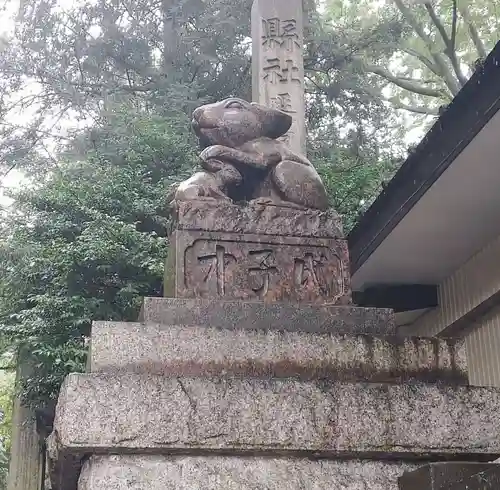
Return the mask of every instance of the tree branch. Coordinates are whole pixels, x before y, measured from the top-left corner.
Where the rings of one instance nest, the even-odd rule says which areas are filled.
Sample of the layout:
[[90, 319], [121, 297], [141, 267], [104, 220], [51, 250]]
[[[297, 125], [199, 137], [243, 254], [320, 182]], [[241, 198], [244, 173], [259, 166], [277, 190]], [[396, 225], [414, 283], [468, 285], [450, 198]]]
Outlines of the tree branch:
[[469, 30], [470, 36], [475, 46], [478, 53], [479, 57], [485, 59], [487, 55], [486, 49], [469, 15], [468, 14], [467, 10], [462, 7], [458, 6], [459, 12], [466, 24]]
[[425, 84], [423, 85], [432, 84], [436, 84], [436, 80], [434, 79], [416, 79], [412, 77], [400, 76], [396, 77], [400, 80], [405, 81], [411, 82]]
[[381, 67], [374, 65], [365, 65], [365, 69], [369, 72], [376, 74], [384, 78], [394, 84], [404, 89], [421, 95], [433, 97], [441, 98], [445, 95], [441, 90], [434, 89], [399, 78], [391, 73], [387, 70]]
[[394, 108], [408, 111], [413, 113], [427, 115], [431, 115], [436, 116], [439, 114], [438, 109], [431, 108], [422, 106], [421, 107], [413, 106], [408, 105], [394, 99], [387, 99], [387, 101], [391, 103]]
[[[426, 2], [425, 7], [433, 23], [438, 30], [445, 45], [445, 53], [450, 60], [457, 78], [462, 86], [467, 82], [467, 78], [463, 74], [460, 68], [460, 65], [456, 55], [454, 40], [456, 33], [452, 32], [452, 40], [448, 35], [441, 21], [438, 17], [433, 6], [430, 3]], [[451, 30], [456, 31], [456, 8], [453, 8], [453, 16], [452, 23], [455, 27]], [[456, 6], [456, 1], [453, 6]]]
[[435, 63], [434, 63], [425, 56], [417, 51], [411, 48], [407, 47], [401, 47], [400, 49], [404, 52], [416, 58], [421, 62], [433, 73], [440, 77], [441, 77], [441, 75], [438, 68]]
[[[18, 162], [14, 162], [4, 173], [0, 175], [0, 179], [7, 177], [10, 173], [16, 167], [17, 163]], [[1, 188], [2, 187], [4, 187], [2, 182]], [[1, 180], [0, 181], [1, 184]]]
[[438, 52], [434, 52], [434, 43], [426, 34], [421, 24], [417, 20], [409, 8], [404, 5], [403, 0], [394, 0], [397, 7], [408, 22], [417, 34], [425, 43], [429, 52], [431, 55], [439, 71], [439, 75], [444, 81], [446, 85], [452, 94], [455, 95], [460, 91], [460, 85], [449, 68], [444, 57]]
[[366, 87], [365, 90], [368, 94], [375, 98], [379, 98], [391, 104], [394, 108], [399, 109], [406, 110], [414, 113], [428, 115], [438, 115], [438, 109], [431, 108], [422, 106], [414, 106], [406, 104], [398, 100], [394, 97], [389, 98], [383, 95], [380, 90], [375, 89]]
[[451, 41], [451, 48], [455, 54], [456, 52], [456, 45], [457, 23], [457, 0], [453, 0], [452, 24], [451, 38], [450, 43]]

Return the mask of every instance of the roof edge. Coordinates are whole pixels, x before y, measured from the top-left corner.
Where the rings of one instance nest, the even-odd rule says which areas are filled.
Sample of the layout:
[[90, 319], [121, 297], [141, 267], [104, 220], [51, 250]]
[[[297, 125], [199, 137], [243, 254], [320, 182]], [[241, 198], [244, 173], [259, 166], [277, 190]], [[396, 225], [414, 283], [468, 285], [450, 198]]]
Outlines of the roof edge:
[[500, 108], [500, 41], [490, 53], [481, 67], [474, 73], [420, 142], [349, 234], [348, 238], [351, 260], [351, 274], [356, 272], [448, 167]]

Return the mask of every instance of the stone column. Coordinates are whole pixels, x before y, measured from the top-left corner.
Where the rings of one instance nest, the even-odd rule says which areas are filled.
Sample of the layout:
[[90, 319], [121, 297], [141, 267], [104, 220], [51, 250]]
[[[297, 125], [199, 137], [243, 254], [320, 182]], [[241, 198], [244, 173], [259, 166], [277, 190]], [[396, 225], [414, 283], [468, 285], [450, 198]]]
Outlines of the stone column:
[[[44, 459], [39, 436], [36, 430], [34, 412], [22, 404], [19, 396], [15, 396], [13, 407], [11, 452], [7, 485], [7, 490], [39, 490], [41, 486], [43, 471], [43, 463]], [[28, 361], [21, 361], [18, 366], [17, 375], [17, 380], [29, 376], [33, 369]]]
[[303, 11], [302, 0], [254, 0], [252, 11], [252, 73], [253, 101], [263, 105], [272, 106], [290, 114], [293, 119], [292, 127], [282, 139], [297, 153], [306, 155], [305, 107], [304, 88], [303, 45]]

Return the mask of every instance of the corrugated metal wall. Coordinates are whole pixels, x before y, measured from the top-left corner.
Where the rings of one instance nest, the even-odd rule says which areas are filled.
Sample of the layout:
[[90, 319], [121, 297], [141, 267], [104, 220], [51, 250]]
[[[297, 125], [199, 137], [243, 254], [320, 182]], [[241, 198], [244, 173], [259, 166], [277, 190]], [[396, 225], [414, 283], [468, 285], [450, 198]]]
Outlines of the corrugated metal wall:
[[[460, 268], [440, 284], [438, 292], [439, 306], [417, 320], [414, 324], [412, 330], [416, 335], [429, 336], [436, 335], [446, 327], [480, 304], [500, 289], [500, 236], [475, 255]], [[500, 308], [496, 308], [474, 324], [466, 339], [467, 350], [469, 362], [469, 373], [471, 384], [489, 386], [500, 386]]]
[[486, 316], [481, 319], [473, 328], [466, 338], [466, 342], [469, 370], [469, 380], [472, 385], [487, 386], [495, 386], [500, 387], [500, 307], [492, 311]]
[[439, 285], [438, 295], [439, 307], [432, 310], [416, 321], [413, 327], [419, 335], [435, 335], [485, 300], [500, 289], [500, 236], [479, 252]]

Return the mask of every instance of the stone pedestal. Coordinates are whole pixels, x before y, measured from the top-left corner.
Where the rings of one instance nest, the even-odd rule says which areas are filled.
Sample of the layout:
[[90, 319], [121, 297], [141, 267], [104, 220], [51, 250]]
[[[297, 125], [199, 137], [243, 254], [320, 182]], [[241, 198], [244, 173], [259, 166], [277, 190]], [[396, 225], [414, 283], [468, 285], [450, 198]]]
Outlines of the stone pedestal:
[[397, 464], [391, 462], [351, 460], [313, 460], [305, 458], [264, 458], [220, 456], [170, 456], [152, 455], [148, 456], [126, 455], [94, 456], [85, 463], [80, 480], [79, 490], [191, 490], [195, 489], [212, 490], [282, 490], [285, 485], [287, 490], [321, 489], [364, 490], [396, 490], [397, 486], [386, 483], [396, 481], [399, 473], [405, 469], [414, 469], [417, 465], [411, 463]]
[[277, 329], [289, 331], [348, 334], [370, 333], [380, 335], [394, 335], [396, 331], [394, 315], [390, 309], [366, 308], [347, 306], [312, 305], [293, 303], [264, 303], [260, 301], [216, 301], [209, 299], [145, 298], [141, 311], [139, 321], [143, 322], [170, 325], [203, 325], [220, 328], [260, 330]]
[[[207, 206], [185, 204], [178, 207], [173, 249], [167, 271], [169, 298], [145, 298], [138, 323], [94, 322], [92, 330], [88, 373], [68, 375], [61, 390], [52, 434], [48, 442], [52, 481], [59, 490], [178, 489], [294, 489], [339, 488], [346, 490], [394, 490], [417, 470], [428, 461], [453, 460], [493, 460], [500, 451], [500, 389], [469, 387], [464, 343], [457, 339], [397, 337], [392, 311], [351, 306], [350, 298], [347, 251], [336, 214], [269, 207]], [[300, 274], [308, 280], [295, 282], [297, 260], [316, 248], [322, 249], [324, 263], [304, 261]], [[252, 260], [265, 249], [267, 254], [261, 263]]]
[[223, 329], [216, 326], [194, 326], [113, 322], [96, 322], [93, 326], [89, 364], [91, 372], [126, 373], [139, 373], [175, 376], [194, 376], [219, 377], [230, 371], [234, 376], [265, 378], [297, 378], [303, 380], [328, 379], [334, 381], [351, 382], [362, 381], [396, 383], [415, 381], [433, 383], [441, 381], [458, 384], [467, 384], [467, 368], [464, 342], [460, 340], [429, 338], [398, 338], [394, 336], [381, 337], [365, 334], [371, 330], [365, 327], [364, 333], [338, 334], [334, 324], [330, 332], [287, 331], [279, 330], [280, 324], [265, 330], [239, 328], [226, 325]]
[[350, 279], [347, 242], [343, 237], [338, 215], [331, 211], [300, 210], [273, 206], [241, 206], [185, 202], [178, 205], [175, 218], [176, 228], [171, 238], [164, 285], [165, 296], [180, 298], [210, 298], [224, 300], [258, 300], [269, 303], [286, 301], [334, 305], [351, 303]]

